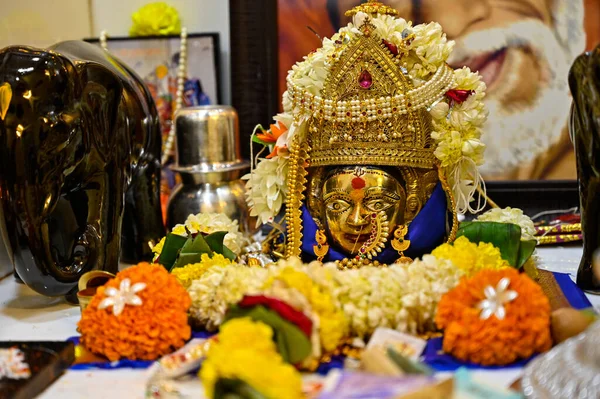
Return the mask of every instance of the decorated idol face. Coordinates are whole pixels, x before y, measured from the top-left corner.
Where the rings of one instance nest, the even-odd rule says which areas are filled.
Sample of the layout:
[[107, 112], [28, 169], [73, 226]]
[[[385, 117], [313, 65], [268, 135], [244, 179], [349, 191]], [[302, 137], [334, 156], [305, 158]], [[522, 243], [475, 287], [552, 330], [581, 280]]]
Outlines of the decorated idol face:
[[342, 167], [334, 170], [325, 179], [322, 190], [326, 227], [334, 242], [346, 252], [354, 255], [358, 254], [363, 246], [371, 237], [375, 237], [378, 231], [392, 232], [400, 224], [404, 223], [404, 213], [406, 201], [406, 195], [402, 183], [389, 173], [380, 169], [361, 167]]

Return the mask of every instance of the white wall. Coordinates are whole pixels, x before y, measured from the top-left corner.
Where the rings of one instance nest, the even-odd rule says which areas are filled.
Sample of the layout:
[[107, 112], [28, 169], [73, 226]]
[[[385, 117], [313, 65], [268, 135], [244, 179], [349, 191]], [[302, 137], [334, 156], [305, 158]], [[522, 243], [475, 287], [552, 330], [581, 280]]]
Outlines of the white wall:
[[[72, 39], [80, 39], [99, 36], [101, 31], [106, 30], [111, 36], [127, 36], [131, 25], [131, 15], [142, 6], [157, 0], [0, 0], [0, 48], [14, 44], [25, 44], [37, 47], [45, 47], [60, 41]], [[220, 34], [221, 56], [221, 83], [223, 95], [221, 101], [225, 104], [230, 104], [231, 99], [230, 76], [229, 23], [229, 2], [225, 0], [164, 0], [169, 4], [176, 8], [181, 16], [183, 25], [187, 27], [189, 33], [216, 32]]]
[[[186, 27], [189, 33], [215, 32], [220, 34], [221, 56], [221, 72], [222, 102], [229, 105], [231, 100], [230, 75], [229, 24], [229, 2], [225, 0], [166, 0], [165, 2], [177, 9], [182, 20], [182, 25]], [[99, 37], [101, 30], [106, 30], [109, 36], [127, 36], [131, 23], [131, 15], [142, 6], [155, 0], [90, 0], [92, 19], [92, 36]]]
[[91, 20], [89, 4], [87, 0], [0, 0], [0, 48], [10, 45], [20, 44], [31, 45], [37, 47], [45, 47], [57, 42], [70, 39], [79, 39], [91, 36]]

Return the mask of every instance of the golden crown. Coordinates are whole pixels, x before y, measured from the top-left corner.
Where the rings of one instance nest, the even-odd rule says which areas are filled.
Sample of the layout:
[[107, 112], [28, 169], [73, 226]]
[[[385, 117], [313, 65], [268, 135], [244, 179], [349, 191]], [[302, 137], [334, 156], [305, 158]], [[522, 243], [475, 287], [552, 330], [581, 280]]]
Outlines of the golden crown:
[[[403, 64], [403, 57], [414, 35], [407, 33], [403, 35], [405, 46], [396, 46], [378, 36], [367, 15], [360, 27], [363, 34], [350, 39], [345, 37], [335, 42], [339, 49], [327, 60], [333, 64], [319, 95], [314, 95], [295, 84], [292, 74], [288, 78], [288, 94], [293, 106], [295, 118], [306, 116], [309, 120], [307, 142], [310, 147], [310, 166], [345, 165], [382, 165], [433, 168], [436, 161], [434, 154], [435, 144], [431, 136], [431, 117], [427, 108], [441, 99], [453, 84], [453, 70], [446, 65], [438, 69], [429, 80], [415, 88]], [[364, 7], [373, 5], [368, 2]]]

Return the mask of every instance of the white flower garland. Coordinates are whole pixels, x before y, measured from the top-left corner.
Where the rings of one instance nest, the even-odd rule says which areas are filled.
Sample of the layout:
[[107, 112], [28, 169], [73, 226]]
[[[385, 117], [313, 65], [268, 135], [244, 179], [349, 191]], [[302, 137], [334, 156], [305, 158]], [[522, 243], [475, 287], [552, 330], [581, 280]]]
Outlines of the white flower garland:
[[238, 302], [246, 295], [254, 295], [259, 293], [269, 275], [269, 269], [254, 267], [248, 267], [234, 264], [226, 267], [212, 267], [199, 279], [193, 281], [188, 289], [192, 302], [189, 312], [193, 320], [204, 327], [209, 331], [215, 331], [223, 321], [226, 312], [229, 306]]
[[[418, 259], [409, 264], [400, 264], [387, 267], [366, 267], [350, 270], [339, 270], [335, 264], [322, 265], [317, 262], [302, 264], [298, 259], [294, 258], [271, 265], [267, 268], [252, 268], [236, 265], [210, 268], [200, 279], [193, 281], [188, 291], [192, 299], [191, 316], [196, 322], [211, 331], [217, 329], [223, 320], [228, 307], [240, 301], [244, 295], [271, 294], [295, 306], [301, 305], [304, 301], [288, 296], [292, 293], [274, 288], [264, 291], [265, 283], [282, 268], [291, 266], [309, 276], [313, 282], [331, 295], [337, 308], [342, 310], [349, 325], [351, 336], [364, 338], [370, 335], [379, 327], [389, 327], [405, 333], [418, 334], [436, 330], [434, 323], [435, 312], [442, 295], [457, 285], [463, 274], [451, 261], [437, 258], [431, 255], [425, 255], [422, 260]], [[310, 313], [311, 309], [307, 307], [300, 310]]]
[[[477, 169], [483, 162], [484, 145], [481, 141], [481, 128], [487, 117], [487, 112], [482, 102], [486, 88], [479, 75], [466, 68], [455, 70], [453, 89], [470, 91], [465, 101], [459, 102], [446, 98], [430, 106], [434, 129], [432, 136], [436, 141], [437, 147], [434, 153], [444, 168], [455, 197], [458, 212], [479, 212], [485, 204], [470, 205], [478, 187], [484, 183]], [[410, 42], [403, 66], [410, 77], [414, 86], [418, 87], [427, 82], [438, 69], [445, 66], [455, 42], [447, 40], [440, 25], [434, 22], [412, 26], [412, 22], [388, 15], [378, 15], [370, 19], [377, 35], [399, 47], [405, 47], [405, 35], [413, 33], [415, 38]], [[248, 201], [253, 216], [257, 216], [262, 223], [271, 222], [281, 209], [286, 193], [286, 155], [279, 155], [269, 159], [261, 159], [251, 173], [247, 176]], [[292, 67], [288, 74], [294, 84], [312, 95], [319, 95], [335, 60], [333, 55], [345, 49], [335, 43], [347, 43], [363, 33], [358, 29], [368, 16], [360, 11], [353, 17], [353, 22], [342, 28], [330, 38], [323, 39], [322, 46]], [[295, 134], [306, 134], [306, 116], [295, 122], [292, 116], [295, 112], [286, 91], [283, 96], [283, 112], [274, 119], [288, 127], [288, 133], [276, 144], [279, 148], [288, 146]]]

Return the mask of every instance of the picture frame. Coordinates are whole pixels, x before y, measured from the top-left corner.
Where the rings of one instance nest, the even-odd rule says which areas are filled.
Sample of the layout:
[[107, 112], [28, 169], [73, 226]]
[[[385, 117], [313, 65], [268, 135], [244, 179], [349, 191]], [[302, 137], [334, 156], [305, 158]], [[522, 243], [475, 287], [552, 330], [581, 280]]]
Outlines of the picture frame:
[[[181, 39], [179, 35], [166, 35], [168, 36], [107, 37], [107, 50], [135, 71], [147, 86], [155, 102], [159, 116], [163, 150], [172, 126], [177, 92], [177, 75], [179, 67], [179, 57], [181, 46]], [[184, 86], [183, 107], [220, 104], [223, 97], [220, 70], [220, 42], [218, 33], [193, 33], [187, 35], [187, 62], [186, 69], [187, 75]], [[162, 169], [161, 178], [161, 202], [165, 218], [168, 200], [174, 187], [181, 182], [181, 178], [168, 166], [175, 160], [175, 145], [171, 149], [167, 163]], [[100, 45], [100, 38], [91, 38], [84, 41]]]
[[[281, 93], [282, 61], [280, 51], [284, 51], [288, 44], [280, 38], [279, 24], [253, 24], [248, 21], [264, 20], [281, 22], [281, 13], [278, 7], [279, 0], [259, 0], [255, 2], [248, 2], [241, 0], [230, 0], [231, 51], [232, 57], [232, 81], [234, 105], [239, 112], [242, 135], [252, 130], [258, 122], [265, 126], [271, 122], [271, 118], [280, 111]], [[578, 180], [486, 180], [487, 196], [501, 206], [509, 206], [522, 209], [526, 214], [533, 215], [541, 211], [552, 209], [557, 210], [579, 207]], [[322, 9], [323, 13], [330, 17], [331, 9]], [[316, 34], [313, 46], [318, 46], [319, 40]], [[293, 29], [308, 29], [304, 26], [298, 26]], [[292, 29], [288, 24], [283, 29]], [[268, 15], [269, 19], [264, 19], [263, 14]], [[247, 147], [243, 141], [243, 148]]]
[[[166, 36], [120, 37], [107, 37], [107, 43], [108, 51], [134, 70], [149, 88], [157, 107], [161, 124], [161, 129], [164, 143], [170, 130], [177, 88], [177, 72], [179, 65], [179, 56], [181, 40], [180, 35], [170, 35]], [[184, 107], [201, 105], [220, 104], [222, 96], [222, 89], [220, 71], [220, 42], [218, 33], [194, 33], [187, 36], [187, 77], [184, 88]], [[92, 38], [84, 40], [91, 43], [99, 44], [99, 38]]]

